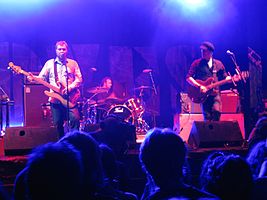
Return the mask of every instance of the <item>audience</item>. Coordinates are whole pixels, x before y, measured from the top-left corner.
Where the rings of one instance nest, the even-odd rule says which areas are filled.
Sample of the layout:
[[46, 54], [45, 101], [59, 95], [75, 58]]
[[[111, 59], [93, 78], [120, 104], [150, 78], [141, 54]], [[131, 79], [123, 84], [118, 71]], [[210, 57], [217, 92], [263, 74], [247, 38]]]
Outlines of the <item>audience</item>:
[[250, 149], [250, 150], [247, 157], [247, 161], [249, 164], [251, 168], [254, 179], [258, 178], [259, 176], [260, 171], [262, 163], [267, 159], [267, 150], [266, 143], [265, 141], [261, 141], [254, 145], [252, 149]]
[[263, 116], [259, 118], [251, 132], [248, 139], [249, 148], [251, 149], [254, 145], [261, 141], [265, 141], [267, 138], [267, 116]]
[[17, 182], [14, 187], [23, 187], [23, 190], [14, 190], [17, 191], [23, 191], [22, 193], [14, 196], [15, 200], [17, 196], [21, 197], [18, 199], [41, 200], [63, 200], [84, 199], [82, 195], [83, 181], [83, 166], [82, 166], [80, 153], [74, 149], [74, 147], [68, 144], [64, 144], [58, 143], [54, 144], [50, 143], [39, 147], [34, 150], [29, 157], [28, 161], [24, 170], [18, 179], [23, 182]]
[[136, 200], [138, 199], [136, 195], [132, 193], [126, 192], [120, 190], [120, 178], [121, 180], [120, 173], [120, 162], [117, 162], [116, 157], [112, 149], [107, 146], [108, 145], [102, 144], [101, 143], [100, 147], [102, 154], [102, 161], [105, 177], [105, 183], [104, 194], [115, 197], [116, 199], [131, 200]]
[[131, 142], [135, 142], [135, 127], [125, 122], [124, 122], [118, 117], [114, 115], [108, 115], [100, 124], [101, 130], [90, 134], [97, 140], [99, 144], [103, 143], [108, 145], [114, 152], [117, 160], [123, 160], [125, 157], [129, 148], [129, 143]]
[[217, 193], [219, 193], [214, 190], [217, 189], [213, 187], [213, 177], [215, 177], [215, 168], [224, 160], [225, 156], [223, 152], [216, 151], [216, 152], [211, 153], [203, 163], [199, 179], [201, 189], [206, 190], [204, 191], [209, 191], [215, 194]]
[[10, 198], [9, 194], [7, 192], [4, 188], [1, 182], [0, 183], [0, 200], [9, 200]]
[[253, 147], [250, 151], [247, 157], [247, 162], [249, 163], [253, 173], [254, 181], [254, 186], [253, 190], [252, 199], [258, 200], [261, 199], [266, 199], [267, 195], [267, 189], [266, 191], [267, 185], [267, 161], [266, 163], [267, 155], [267, 150], [266, 143], [265, 141], [261, 141], [256, 144]]
[[[109, 116], [101, 125], [101, 132], [87, 133], [76, 131], [68, 133], [56, 143], [48, 143], [33, 150], [24, 169], [17, 175], [14, 186], [13, 200], [33, 200], [37, 199], [62, 200], [74, 199], [81, 200], [138, 200], [137, 196], [133, 193], [125, 192], [122, 186], [124, 179], [121, 166], [126, 166], [122, 158], [127, 150], [127, 142], [131, 137], [118, 119]], [[185, 172], [190, 170], [186, 159], [187, 151], [185, 144], [177, 134], [170, 129], [155, 128], [148, 131], [144, 140], [140, 147], [139, 160], [147, 178], [147, 182], [140, 200], [183, 199], [215, 199], [230, 200], [235, 199], [250, 200], [267, 198], [267, 150], [266, 139], [267, 117], [262, 117], [257, 123], [250, 137], [250, 148], [246, 160], [237, 155], [232, 154], [228, 155], [222, 152], [212, 152], [203, 163], [199, 179], [201, 188], [200, 190], [191, 185], [189, 175]], [[5, 194], [1, 192], [0, 199], [10, 199]]]
[[82, 161], [84, 169], [84, 176], [85, 186], [84, 191], [86, 194], [87, 198], [96, 198], [95, 195], [100, 192], [102, 187], [103, 187], [103, 171], [101, 161], [101, 154], [100, 149], [97, 142], [88, 134], [83, 132], [77, 131], [73, 131], [75, 132], [70, 132], [68, 133], [63, 137], [59, 140], [59, 143], [68, 143], [74, 146], [80, 153], [82, 157]]
[[213, 195], [197, 189], [190, 185], [186, 185], [183, 181], [183, 167], [185, 162], [186, 156], [186, 148], [182, 140], [173, 130], [167, 129], [154, 128], [148, 132], [145, 139], [141, 145], [140, 150], [140, 161], [146, 173], [151, 176], [156, 185], [159, 189], [155, 189], [155, 192], [151, 194], [147, 194], [147, 199], [153, 200], [156, 199], [184, 198], [195, 199], [199, 199], [203, 198], [210, 199], [217, 199]]
[[253, 179], [251, 171], [249, 166], [247, 162], [239, 156], [231, 154], [226, 156], [223, 155], [215, 157], [211, 162], [211, 163], [206, 170], [206, 176], [205, 178], [206, 182], [204, 187], [207, 191], [216, 195], [223, 200], [241, 199], [244, 200], [251, 198], [251, 193], [253, 185]]

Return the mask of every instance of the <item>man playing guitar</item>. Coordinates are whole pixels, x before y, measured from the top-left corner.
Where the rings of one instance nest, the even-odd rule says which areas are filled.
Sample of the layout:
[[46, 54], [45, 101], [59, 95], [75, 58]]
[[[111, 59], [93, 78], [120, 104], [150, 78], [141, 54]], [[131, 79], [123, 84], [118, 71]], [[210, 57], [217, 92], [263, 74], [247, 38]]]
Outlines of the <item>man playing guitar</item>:
[[[188, 73], [186, 77], [187, 82], [192, 86], [196, 88], [201, 94], [207, 95], [203, 101], [204, 102], [197, 102], [201, 104], [203, 115], [205, 120], [219, 121], [221, 113], [221, 99], [219, 89], [219, 87], [212, 88], [212, 92], [208, 87], [205, 81], [210, 82], [210, 80], [215, 81], [215, 82], [219, 80], [225, 79], [226, 82], [231, 82], [231, 76], [228, 76], [225, 70], [225, 68], [221, 61], [213, 58], [214, 46], [211, 42], [203, 42], [200, 47], [201, 51], [201, 58], [194, 61], [191, 65]], [[192, 99], [195, 103], [194, 99]]]
[[51, 59], [46, 62], [41, 71], [37, 77], [29, 73], [27, 77], [30, 81], [34, 80], [40, 81], [45, 80], [49, 83], [50, 92], [47, 91], [46, 93], [49, 97], [49, 102], [51, 103], [51, 107], [53, 118], [54, 123], [58, 130], [60, 138], [64, 135], [64, 121], [68, 119], [69, 129], [79, 129], [79, 118], [80, 118], [78, 110], [75, 105], [80, 95], [79, 87], [82, 81], [82, 77], [78, 63], [74, 60], [67, 58], [68, 44], [64, 41], [58, 41], [55, 46], [56, 55], [56, 59]]

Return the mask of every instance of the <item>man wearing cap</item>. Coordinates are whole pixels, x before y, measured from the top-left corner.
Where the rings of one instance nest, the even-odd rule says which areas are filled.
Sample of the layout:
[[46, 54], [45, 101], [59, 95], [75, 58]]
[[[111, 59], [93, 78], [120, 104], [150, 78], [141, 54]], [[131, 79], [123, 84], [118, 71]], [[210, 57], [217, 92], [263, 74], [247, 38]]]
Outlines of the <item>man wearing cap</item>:
[[219, 121], [221, 113], [221, 100], [219, 90], [219, 88], [215, 88], [212, 92], [208, 90], [206, 81], [211, 79], [216, 82], [216, 81], [224, 79], [231, 79], [231, 77], [226, 74], [225, 68], [221, 61], [213, 58], [213, 53], [215, 49], [214, 45], [210, 42], [207, 41], [202, 43], [200, 47], [201, 53], [201, 58], [194, 60], [190, 67], [190, 68], [186, 77], [187, 82], [194, 87], [198, 88], [201, 94], [207, 94], [205, 100], [201, 104], [204, 120], [215, 121]]

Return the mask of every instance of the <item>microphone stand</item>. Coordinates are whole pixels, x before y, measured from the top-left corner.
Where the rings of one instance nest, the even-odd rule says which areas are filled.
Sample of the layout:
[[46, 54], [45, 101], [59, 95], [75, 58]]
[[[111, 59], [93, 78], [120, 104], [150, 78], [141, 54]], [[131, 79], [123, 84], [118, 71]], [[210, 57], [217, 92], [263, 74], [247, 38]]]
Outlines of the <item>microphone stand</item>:
[[3, 94], [3, 97], [2, 95], [0, 100], [2, 100], [2, 98], [6, 101], [8, 102], [10, 100], [7, 94], [3, 89], [0, 85], [0, 90]]
[[154, 80], [152, 75], [152, 71], [153, 70], [149, 71], [150, 78], [152, 83], [152, 85], [155, 95], [157, 95], [157, 90], [156, 89]]
[[66, 114], [67, 122], [67, 130], [69, 133], [70, 127], [70, 121], [69, 110], [70, 112], [69, 103], [69, 91], [68, 86], [69, 88], [68, 80], [69, 82], [69, 77], [68, 70], [66, 65], [65, 63], [66, 72], [66, 76], [65, 74], [66, 78], [66, 88], [67, 88], [66, 92], [67, 108], [66, 107], [67, 111], [67, 116]]
[[240, 76], [244, 83], [246, 83], [246, 79], [244, 78], [238, 65], [236, 61], [235, 55], [233, 54], [231, 54], [230, 57], [233, 62], [235, 66], [235, 70], [238, 75]]

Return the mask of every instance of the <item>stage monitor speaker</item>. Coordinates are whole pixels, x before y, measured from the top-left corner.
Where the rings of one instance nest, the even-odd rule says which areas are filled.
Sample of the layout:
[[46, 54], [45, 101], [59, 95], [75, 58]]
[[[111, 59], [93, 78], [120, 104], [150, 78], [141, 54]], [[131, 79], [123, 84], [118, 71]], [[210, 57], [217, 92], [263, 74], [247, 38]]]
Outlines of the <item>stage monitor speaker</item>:
[[37, 84], [27, 84], [29, 85], [24, 85], [24, 125], [27, 126], [44, 127], [48, 127], [52, 126], [52, 117], [50, 109], [51, 108], [45, 104], [48, 102], [48, 98], [44, 93], [44, 91], [48, 89], [45, 86]]
[[4, 140], [4, 149], [6, 154], [22, 154], [29, 151], [37, 146], [50, 142], [55, 142], [59, 139], [57, 129], [54, 127], [8, 127], [7, 129], [6, 127], [6, 132], [3, 138]]
[[189, 146], [193, 148], [203, 148], [220, 147], [224, 147], [239, 146], [242, 144], [243, 140], [241, 132], [239, 125], [237, 121], [218, 121], [214, 122], [198, 121], [194, 121], [189, 137], [188, 142]]

